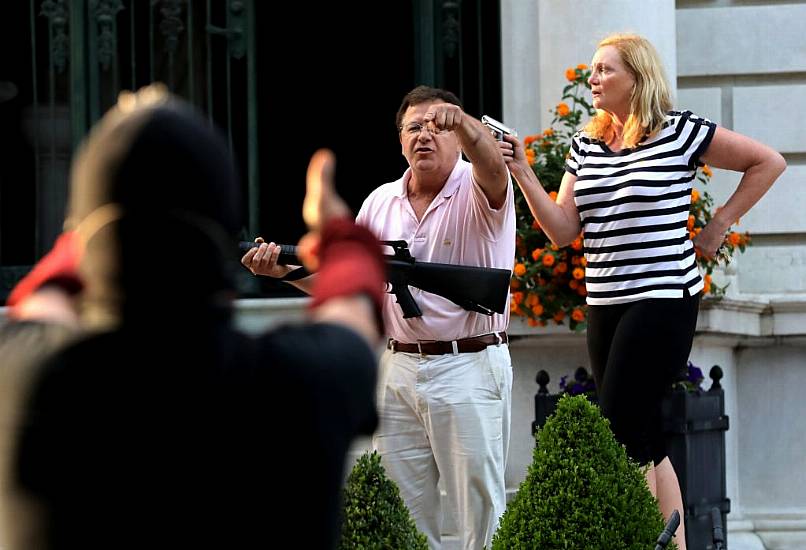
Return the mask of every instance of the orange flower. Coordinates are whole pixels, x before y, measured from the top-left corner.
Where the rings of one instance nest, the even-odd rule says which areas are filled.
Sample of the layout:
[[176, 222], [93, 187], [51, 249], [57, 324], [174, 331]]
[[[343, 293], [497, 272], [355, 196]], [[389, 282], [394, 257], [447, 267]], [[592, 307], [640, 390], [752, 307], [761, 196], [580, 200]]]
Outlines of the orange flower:
[[521, 285], [520, 281], [519, 281], [515, 279], [511, 279], [510, 284], [510, 288], [514, 290], [518, 289]]
[[588, 66], [585, 64], [578, 64], [577, 67], [577, 69], [582, 70], [584, 70], [583, 71], [588, 69]]
[[571, 261], [572, 265], [576, 266], [580, 264], [580, 259], [582, 259], [578, 256], [572, 256]]
[[550, 249], [553, 251], [558, 251], [559, 249], [559, 248], [556, 244], [552, 243], [550, 246]]
[[545, 130], [544, 129], [543, 136], [548, 137], [554, 135], [554, 130], [551, 128], [549, 128]]
[[702, 171], [705, 176], [709, 178], [713, 175], [712, 171], [709, 166], [706, 164], [702, 166]]
[[551, 267], [555, 262], [555, 258], [553, 255], [549, 254], [545, 254], [543, 257], [542, 261], [543, 265], [547, 267]]
[[533, 292], [529, 292], [526, 298], [525, 302], [528, 307], [532, 307], [540, 303], [539, 296]]
[[587, 296], [587, 291], [585, 286], [581, 284], [577, 290], [577, 293], [581, 296]]
[[557, 266], [556, 268], [559, 273], [566, 273], [568, 270], [568, 264], [565, 262], [560, 262]]
[[524, 264], [522, 263], [516, 263], [514, 267], [514, 274], [519, 277], [524, 275], [526, 272], [526, 268]]
[[577, 250], [578, 251], [582, 249], [583, 247], [583, 243], [581, 238], [577, 237], [570, 245], [573, 250]]
[[691, 194], [691, 202], [694, 203], [698, 201], [700, 196], [698, 190], [695, 188], [693, 188]]
[[573, 311], [571, 316], [573, 320], [577, 322], [581, 322], [585, 320], [585, 314], [583, 310], [579, 308], [575, 308]]
[[556, 202], [558, 194], [556, 191], [552, 191], [548, 194], [551, 199], [551, 200]]
[[532, 327], [536, 327], [539, 324], [537, 320], [532, 318], [528, 318], [527, 320], [527, 324]]
[[529, 135], [524, 138], [524, 142], [523, 143], [524, 147], [528, 147], [531, 143], [538, 139], [539, 135]]
[[558, 116], [563, 117], [567, 116], [570, 112], [570, 108], [569, 107], [566, 103], [562, 102], [561, 102], [557, 104], [556, 109]]
[[707, 295], [710, 291], [712, 286], [711, 280], [711, 276], [706, 274], [704, 277], [704, 286], [703, 293]]
[[544, 308], [541, 304], [537, 304], [533, 306], [532, 306], [531, 310], [534, 315], [539, 317], [543, 314]]
[[736, 246], [740, 244], [741, 244], [742, 239], [741, 235], [736, 232], [731, 232], [728, 236], [728, 241], [731, 245]]
[[540, 256], [544, 251], [544, 249], [542, 248], [537, 248], [532, 251], [532, 256], [533, 260], [537, 261]]
[[572, 272], [573, 279], [580, 280], [584, 279], [585, 273], [584, 269], [579, 267], [576, 267]]
[[531, 228], [535, 230], [539, 230], [542, 228], [537, 220], [533, 220]]
[[585, 267], [587, 263], [587, 261], [585, 257], [581, 257], [580, 260], [580, 265], [583, 267]]
[[579, 282], [575, 279], [571, 279], [568, 284], [569, 286], [572, 290], [576, 290], [578, 288], [579, 284]]
[[690, 232], [693, 229], [695, 221], [695, 217], [693, 215], [689, 215], [687, 224], [687, 228]]
[[512, 299], [515, 304], [520, 305], [523, 301], [524, 297], [523, 292], [519, 291], [512, 293]]
[[566, 69], [565, 74], [566, 77], [568, 81], [572, 81], [573, 82], [576, 78], [576, 72], [574, 68], [570, 67]]
[[553, 318], [558, 324], [563, 320], [565, 316], [565, 312], [563, 310], [559, 310], [554, 314]]

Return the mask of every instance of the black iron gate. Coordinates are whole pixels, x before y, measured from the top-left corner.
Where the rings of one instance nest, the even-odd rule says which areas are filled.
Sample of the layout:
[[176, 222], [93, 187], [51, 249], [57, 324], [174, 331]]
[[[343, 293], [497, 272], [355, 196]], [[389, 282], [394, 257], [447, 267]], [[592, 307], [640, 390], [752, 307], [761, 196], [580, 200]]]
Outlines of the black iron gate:
[[[404, 166], [393, 121], [401, 96], [417, 83], [447, 87], [459, 93], [470, 113], [500, 115], [500, 82], [498, 2], [482, 0], [412, 0], [378, 5], [366, 3], [285, 3], [248, 0], [31, 0], [9, 2], [0, 7], [0, 47], [5, 53], [0, 66], [0, 149], [5, 153], [0, 168], [0, 299], [51, 245], [63, 227], [71, 154], [88, 130], [116, 100], [119, 92], [159, 81], [203, 111], [226, 136], [239, 168], [244, 193], [244, 237], [262, 234], [277, 240], [292, 241], [304, 230], [298, 214], [307, 155], [320, 146], [333, 147], [339, 159], [340, 190], [355, 211], [371, 189], [398, 176]], [[383, 51], [390, 63], [379, 66], [369, 49]], [[343, 129], [360, 128], [368, 135], [353, 135]]]

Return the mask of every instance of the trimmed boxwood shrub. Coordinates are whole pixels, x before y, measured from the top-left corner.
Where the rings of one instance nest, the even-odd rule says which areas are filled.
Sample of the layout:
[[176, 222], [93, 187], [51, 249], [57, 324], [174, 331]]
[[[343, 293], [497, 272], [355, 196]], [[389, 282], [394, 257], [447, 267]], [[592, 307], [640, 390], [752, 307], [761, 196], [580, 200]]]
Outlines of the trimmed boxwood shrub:
[[408, 510], [400, 497], [397, 485], [387, 477], [377, 452], [367, 452], [358, 459], [349, 476], [345, 487], [343, 521], [339, 550], [378, 550], [395, 549], [428, 550], [426, 537], [417, 530]]
[[541, 549], [632, 550], [652, 549], [664, 527], [663, 519], [638, 465], [628, 459], [624, 447], [616, 442], [607, 420], [602, 417], [599, 409], [582, 396], [564, 396], [559, 402], [556, 412], [536, 434], [537, 444], [527, 476], [503, 515], [492, 543], [493, 550]]

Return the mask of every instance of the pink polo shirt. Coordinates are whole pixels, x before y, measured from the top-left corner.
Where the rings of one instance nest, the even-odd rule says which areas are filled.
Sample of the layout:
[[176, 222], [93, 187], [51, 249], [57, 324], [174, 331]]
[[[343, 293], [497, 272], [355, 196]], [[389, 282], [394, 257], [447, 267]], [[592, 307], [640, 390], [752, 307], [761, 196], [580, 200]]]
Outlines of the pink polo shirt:
[[[405, 240], [413, 257], [419, 261], [499, 268], [512, 270], [515, 252], [515, 212], [512, 186], [508, 184], [505, 204], [498, 210], [492, 209], [482, 190], [474, 181], [471, 164], [459, 159], [442, 190], [433, 200], [419, 222], [407, 197], [407, 185], [412, 173], [409, 168], [399, 180], [381, 186], [371, 193], [362, 206], [356, 221], [367, 227], [381, 240]], [[388, 336], [405, 343], [413, 343], [419, 340], [451, 340], [505, 330], [509, 320], [509, 310], [490, 316], [465, 310], [445, 298], [410, 287], [412, 295], [422, 311], [423, 317], [404, 319], [393, 294], [386, 294], [383, 313]]]

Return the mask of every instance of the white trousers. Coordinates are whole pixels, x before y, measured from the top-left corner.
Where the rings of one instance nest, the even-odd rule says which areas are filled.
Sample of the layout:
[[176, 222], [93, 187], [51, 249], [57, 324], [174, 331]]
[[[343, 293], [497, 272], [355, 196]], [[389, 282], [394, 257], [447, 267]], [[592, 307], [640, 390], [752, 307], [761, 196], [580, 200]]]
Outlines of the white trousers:
[[505, 481], [504, 477], [509, 443], [511, 408], [512, 369], [508, 345], [489, 346], [482, 352], [424, 356], [387, 350], [381, 358], [378, 391], [379, 427], [373, 438], [374, 447], [379, 452], [388, 475], [398, 484], [401, 494], [419, 530], [425, 534], [432, 550], [440, 549], [442, 516], [437, 482], [441, 479], [456, 520], [462, 549], [479, 550], [490, 544], [499, 519], [506, 506]]

